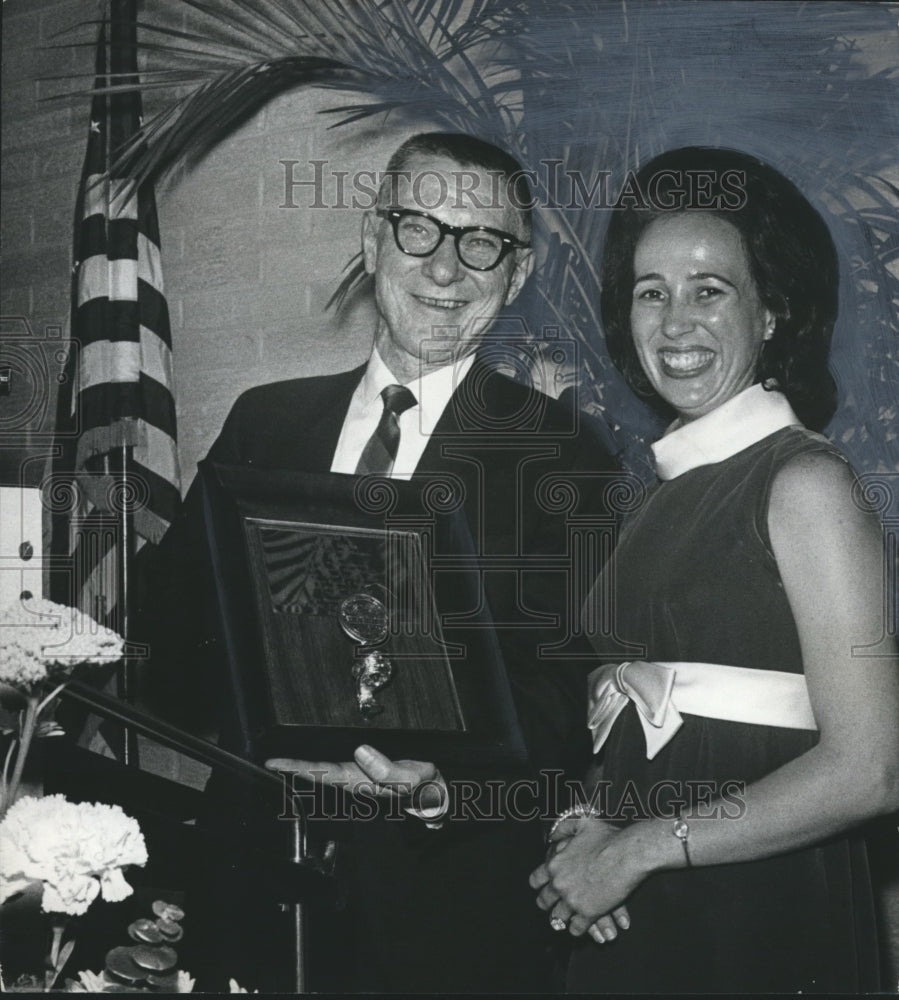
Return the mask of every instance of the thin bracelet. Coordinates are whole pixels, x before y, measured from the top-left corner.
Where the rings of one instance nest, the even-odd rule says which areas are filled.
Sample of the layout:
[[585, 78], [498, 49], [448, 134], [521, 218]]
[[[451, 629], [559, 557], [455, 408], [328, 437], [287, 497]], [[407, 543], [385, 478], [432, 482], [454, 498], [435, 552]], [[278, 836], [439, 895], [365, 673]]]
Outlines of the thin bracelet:
[[686, 862], [686, 867], [691, 868], [693, 867], [688, 845], [690, 829], [688, 824], [681, 815], [675, 819], [672, 831], [675, 836], [679, 839], [682, 845]]
[[601, 818], [601, 813], [593, 807], [582, 803], [576, 805], [567, 809], [556, 818], [547, 836], [547, 841], [550, 841], [560, 825], [565, 821], [572, 818]]

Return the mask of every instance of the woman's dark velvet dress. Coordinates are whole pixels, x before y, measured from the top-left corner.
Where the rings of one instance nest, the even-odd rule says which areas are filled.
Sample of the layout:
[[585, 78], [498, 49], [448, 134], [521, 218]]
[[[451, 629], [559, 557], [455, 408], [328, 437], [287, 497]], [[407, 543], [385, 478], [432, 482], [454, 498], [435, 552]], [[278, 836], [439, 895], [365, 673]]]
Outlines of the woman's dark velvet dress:
[[[651, 877], [628, 899], [632, 928], [602, 947], [585, 938], [577, 945], [570, 965], [568, 989], [573, 992], [853, 992], [876, 988], [877, 959], [870, 887], [864, 847], [856, 837], [841, 837], [823, 845], [756, 862], [672, 871]], [[801, 673], [803, 669], [796, 629], [768, 539], [767, 512], [771, 480], [786, 461], [802, 453], [836, 451], [822, 438], [799, 427], [788, 427], [770, 435], [724, 461], [698, 467], [654, 488], [623, 531], [614, 559], [618, 636], [646, 645], [645, 659], [695, 661]], [[643, 803], [652, 802], [651, 789], [659, 782], [738, 782], [751, 783], [805, 752], [816, 742], [817, 733], [685, 716], [682, 728], [651, 762], [646, 759], [646, 743], [633, 706], [629, 704], [614, 726], [604, 750], [604, 779], [611, 782], [610, 809], [632, 781]]]

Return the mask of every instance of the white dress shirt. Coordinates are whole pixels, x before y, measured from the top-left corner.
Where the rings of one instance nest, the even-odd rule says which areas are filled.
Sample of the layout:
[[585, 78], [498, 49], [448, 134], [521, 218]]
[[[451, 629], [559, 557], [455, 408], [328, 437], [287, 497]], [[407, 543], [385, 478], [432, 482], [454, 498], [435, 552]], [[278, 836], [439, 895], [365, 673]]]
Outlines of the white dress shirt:
[[[469, 370], [474, 360], [473, 353], [455, 364], [449, 364], [415, 378], [407, 385], [417, 400], [416, 405], [403, 412], [398, 419], [400, 434], [397, 454], [391, 477], [406, 480], [411, 478], [434, 430], [453, 393]], [[380, 393], [388, 385], [397, 384], [397, 380], [375, 349], [370, 356], [365, 373], [351, 400], [331, 465], [331, 472], [353, 474], [365, 447], [378, 425], [383, 412], [383, 402]]]

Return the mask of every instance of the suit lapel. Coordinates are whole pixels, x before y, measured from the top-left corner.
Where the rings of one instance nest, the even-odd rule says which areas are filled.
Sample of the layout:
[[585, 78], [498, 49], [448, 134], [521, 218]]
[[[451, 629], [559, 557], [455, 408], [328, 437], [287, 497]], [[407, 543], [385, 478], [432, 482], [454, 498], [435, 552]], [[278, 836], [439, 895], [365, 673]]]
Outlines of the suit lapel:
[[[476, 357], [472, 366], [449, 400], [427, 444], [412, 479], [438, 471], [445, 465], [446, 458], [442, 453], [444, 443], [458, 443], [466, 434], [465, 422], [471, 424], [474, 414], [474, 430], [480, 425], [472, 406], [472, 386], [479, 386], [484, 390], [476, 397], [486, 415], [491, 415], [496, 401], [496, 389], [499, 379], [491, 375], [491, 370]], [[465, 420], [466, 406], [469, 412], [469, 420]]]
[[441, 416], [411, 479], [419, 483], [440, 474], [456, 477], [461, 482], [465, 509], [476, 546], [486, 525], [482, 503], [485, 493], [486, 461], [502, 462], [502, 455], [486, 454], [483, 447], [496, 436], [485, 432], [508, 407], [505, 390], [509, 383], [477, 358], [471, 368], [454, 392]]

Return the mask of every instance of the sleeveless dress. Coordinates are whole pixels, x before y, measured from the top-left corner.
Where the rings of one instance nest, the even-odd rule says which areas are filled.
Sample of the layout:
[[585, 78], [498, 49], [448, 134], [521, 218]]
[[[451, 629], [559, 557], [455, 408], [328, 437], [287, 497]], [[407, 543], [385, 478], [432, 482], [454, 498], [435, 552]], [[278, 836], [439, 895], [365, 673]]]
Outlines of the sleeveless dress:
[[[865, 848], [855, 835], [767, 859], [658, 873], [642, 883], [627, 901], [632, 928], [601, 946], [586, 937], [576, 943], [569, 967], [567, 990], [592, 993], [771, 992], [854, 992], [878, 989], [876, 935]], [[771, 483], [778, 470], [796, 456], [817, 452], [841, 455], [822, 437], [795, 425], [775, 431], [722, 461], [693, 468], [652, 488], [639, 511], [625, 525], [613, 558], [598, 586], [614, 589], [618, 637], [645, 645], [644, 660], [691, 661], [801, 673], [803, 668], [797, 632], [767, 535], [767, 512]], [[645, 739], [634, 706], [629, 704], [614, 725], [602, 754], [607, 807], [624, 822], [636, 819], [642, 808], [677, 811], [678, 797], [711, 800], [723, 785], [733, 802], [727, 813], [740, 820], [739, 782], [749, 784], [809, 750], [817, 741], [817, 732], [725, 721], [683, 714], [683, 726], [653, 760], [647, 760]]]

